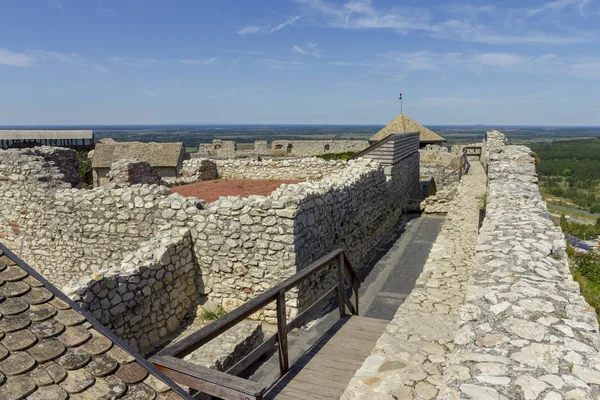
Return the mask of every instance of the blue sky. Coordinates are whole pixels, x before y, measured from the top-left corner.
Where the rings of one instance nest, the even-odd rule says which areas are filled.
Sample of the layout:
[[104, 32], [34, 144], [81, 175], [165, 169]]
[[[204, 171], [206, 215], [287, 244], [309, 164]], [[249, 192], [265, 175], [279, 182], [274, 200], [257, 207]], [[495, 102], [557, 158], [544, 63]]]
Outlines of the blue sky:
[[385, 124], [399, 112], [398, 92], [404, 92], [404, 113], [426, 124], [507, 124], [600, 125], [600, 0], [505, 1], [500, 5], [490, 1], [294, 0], [192, 0], [188, 1], [120, 0], [0, 0], [0, 124], [159, 124], [182, 123], [292, 123]]

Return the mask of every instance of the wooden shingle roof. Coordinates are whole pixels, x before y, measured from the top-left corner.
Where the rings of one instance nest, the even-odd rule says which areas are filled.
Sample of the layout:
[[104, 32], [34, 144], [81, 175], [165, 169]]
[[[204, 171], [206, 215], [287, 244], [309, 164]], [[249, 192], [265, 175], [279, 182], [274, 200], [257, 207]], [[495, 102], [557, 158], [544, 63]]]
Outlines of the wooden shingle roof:
[[35, 399], [126, 399], [163, 400], [192, 399], [189, 395], [140, 356], [128, 349], [116, 336], [97, 321], [80, 309], [77, 305], [30, 267], [0, 244], [0, 399], [6, 400]]
[[96, 144], [93, 156], [92, 168], [109, 168], [113, 162], [125, 159], [131, 159], [136, 158], [147, 162], [153, 167], [179, 167], [182, 161], [185, 150], [184, 146], [182, 142], [161, 143], [123, 142], [100, 142]]
[[370, 140], [375, 141], [381, 140], [392, 134], [410, 132], [420, 132], [420, 143], [428, 143], [445, 142], [444, 138], [405, 115], [402, 114], [398, 116], [387, 125], [375, 134]]

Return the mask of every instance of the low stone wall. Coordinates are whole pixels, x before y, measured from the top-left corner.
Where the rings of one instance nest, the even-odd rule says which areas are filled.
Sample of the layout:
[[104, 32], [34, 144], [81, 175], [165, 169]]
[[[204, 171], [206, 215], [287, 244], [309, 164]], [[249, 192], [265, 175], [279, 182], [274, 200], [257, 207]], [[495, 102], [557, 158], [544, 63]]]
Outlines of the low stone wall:
[[359, 152], [369, 147], [369, 142], [365, 140], [273, 140], [271, 149], [272, 155], [303, 157], [307, 157], [331, 153]]
[[123, 186], [138, 184], [161, 184], [161, 177], [157, 171], [151, 167], [149, 163], [138, 159], [132, 159], [130, 160], [120, 160], [113, 163], [109, 172], [107, 175], [108, 183], [111, 183]]
[[198, 273], [195, 263], [190, 232], [186, 230], [182, 235], [177, 231], [165, 231], [142, 244], [140, 249], [134, 253], [125, 256], [121, 264], [103, 273], [81, 281], [66, 291], [69, 296], [104, 325], [128, 342], [129, 346], [135, 350], [146, 350], [157, 344], [169, 334], [175, 331], [188, 310], [196, 302]]
[[64, 286], [73, 279], [77, 280], [120, 264], [125, 253], [136, 251], [140, 244], [162, 230], [187, 226], [198, 210], [199, 199], [188, 199], [176, 194], [171, 194], [168, 187], [156, 185], [136, 185], [129, 187], [107, 186], [87, 190], [73, 189], [55, 164], [31, 153], [27, 149], [0, 151], [0, 202], [2, 209], [0, 216], [0, 240], [59, 287]]
[[238, 149], [235, 141], [225, 141], [217, 139], [209, 144], [199, 144], [199, 154], [201, 157], [222, 158], [230, 158], [253, 157], [261, 156], [266, 157], [310, 157], [323, 154], [350, 152], [348, 151], [358, 152], [363, 150], [369, 146], [369, 142], [364, 140], [274, 140], [269, 148], [267, 141], [255, 141], [253, 149]]
[[281, 160], [264, 160], [260, 161], [244, 159], [231, 160], [220, 160], [216, 161], [219, 177], [230, 179], [320, 179], [326, 176], [342, 171], [347, 165], [347, 161], [335, 160], [328, 161], [318, 158], [310, 158]]
[[563, 232], [552, 223], [539, 191], [533, 158], [529, 148], [522, 146], [506, 146], [506, 139], [499, 131], [488, 132], [485, 147], [485, 162], [490, 166], [486, 218], [478, 238], [476, 255], [468, 288], [466, 303], [462, 308], [453, 351], [444, 372], [444, 381], [447, 387], [437, 398], [442, 399], [587, 399], [600, 397], [600, 362], [597, 314], [585, 301], [571, 275], [565, 253], [565, 242]]

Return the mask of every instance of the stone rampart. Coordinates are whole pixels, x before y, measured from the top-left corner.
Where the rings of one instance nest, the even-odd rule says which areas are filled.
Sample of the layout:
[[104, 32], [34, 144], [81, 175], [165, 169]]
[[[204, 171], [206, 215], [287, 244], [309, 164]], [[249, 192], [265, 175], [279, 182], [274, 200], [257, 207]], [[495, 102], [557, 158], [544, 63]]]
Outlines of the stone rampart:
[[326, 176], [342, 171], [347, 165], [347, 161], [335, 160], [328, 161], [318, 158], [311, 157], [298, 159], [276, 160], [271, 159], [259, 161], [246, 159], [241, 159], [217, 160], [216, 163], [219, 177], [230, 179], [320, 179]]
[[178, 230], [163, 231], [150, 240], [141, 244], [141, 248], [134, 253], [126, 255], [120, 264], [101, 274], [94, 274], [91, 278], [81, 280], [73, 287], [68, 289], [67, 293], [86, 310], [90, 312], [96, 319], [127, 341], [130, 347], [136, 350], [146, 350], [156, 345], [177, 329], [182, 319], [197, 299], [197, 284], [198, 274], [194, 257], [190, 232], [186, 229], [181, 235]]
[[483, 159], [489, 168], [486, 218], [479, 236], [465, 303], [462, 308], [453, 350], [444, 372], [445, 389], [437, 399], [587, 399], [600, 397], [600, 363], [597, 315], [580, 294], [579, 286], [573, 281], [565, 252], [565, 242], [563, 232], [553, 224], [539, 191], [533, 158], [530, 149], [524, 146], [507, 146], [505, 138], [499, 131], [488, 132]]

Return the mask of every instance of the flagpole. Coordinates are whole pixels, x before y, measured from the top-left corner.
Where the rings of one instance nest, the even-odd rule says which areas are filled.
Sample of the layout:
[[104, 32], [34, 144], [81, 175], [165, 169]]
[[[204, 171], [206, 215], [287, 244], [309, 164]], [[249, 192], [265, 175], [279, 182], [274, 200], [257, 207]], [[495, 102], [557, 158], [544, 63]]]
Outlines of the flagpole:
[[406, 132], [404, 117], [403, 112], [403, 95], [404, 94], [400, 93], [401, 108], [401, 115], [403, 128], [403, 132]]

